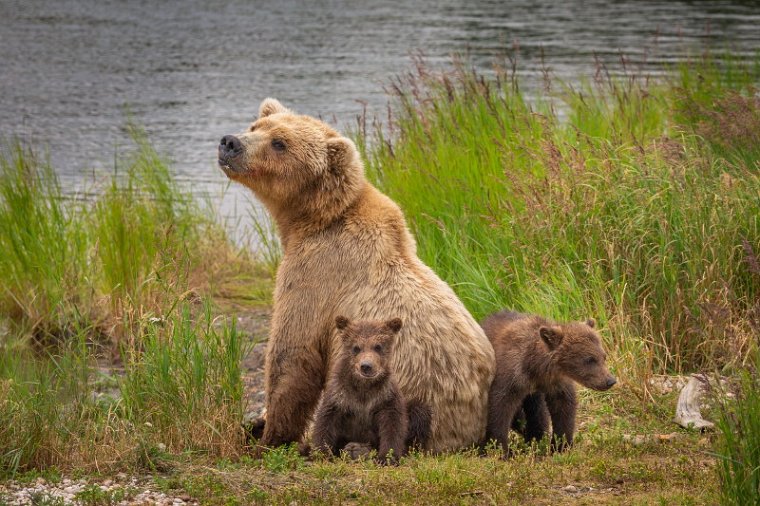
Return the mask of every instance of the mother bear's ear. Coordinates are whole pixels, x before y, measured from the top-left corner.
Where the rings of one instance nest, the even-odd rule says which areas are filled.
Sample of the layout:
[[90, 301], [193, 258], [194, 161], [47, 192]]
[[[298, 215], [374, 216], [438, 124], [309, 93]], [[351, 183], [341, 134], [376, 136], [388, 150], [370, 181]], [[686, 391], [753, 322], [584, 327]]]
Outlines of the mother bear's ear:
[[328, 139], [327, 143], [328, 165], [329, 171], [333, 173], [343, 173], [345, 168], [353, 163], [358, 154], [358, 152], [353, 142], [345, 137], [338, 136]]
[[271, 98], [265, 98], [260, 105], [259, 110], [259, 119], [276, 113], [292, 113], [292, 111], [283, 106], [277, 99]]

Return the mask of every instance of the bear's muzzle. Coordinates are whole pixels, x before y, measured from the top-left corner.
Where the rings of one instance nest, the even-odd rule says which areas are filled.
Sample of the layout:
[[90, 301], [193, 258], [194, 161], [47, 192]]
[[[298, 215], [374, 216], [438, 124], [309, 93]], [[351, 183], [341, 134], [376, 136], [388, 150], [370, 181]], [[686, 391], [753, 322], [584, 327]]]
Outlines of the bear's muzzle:
[[236, 166], [236, 160], [244, 151], [243, 145], [239, 138], [233, 135], [225, 135], [221, 140], [218, 149], [218, 162], [220, 167], [225, 173], [234, 172], [239, 172]]

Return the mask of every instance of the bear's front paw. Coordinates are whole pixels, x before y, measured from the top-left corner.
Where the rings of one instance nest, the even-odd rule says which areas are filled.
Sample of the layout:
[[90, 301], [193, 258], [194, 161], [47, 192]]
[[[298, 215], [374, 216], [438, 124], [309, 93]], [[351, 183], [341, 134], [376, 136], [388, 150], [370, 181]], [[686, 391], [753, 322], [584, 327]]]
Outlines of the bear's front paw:
[[259, 417], [243, 423], [243, 428], [246, 438], [246, 442], [258, 441], [263, 437], [266, 421], [265, 417]]
[[315, 450], [314, 450], [310, 444], [306, 442], [302, 442], [298, 444], [298, 449], [299, 455], [306, 458], [310, 458], [313, 453], [319, 453]]
[[382, 465], [386, 465], [397, 466], [399, 463], [399, 457], [394, 453], [392, 452], [387, 455], [383, 457], [379, 456], [375, 459], [376, 463]]
[[352, 460], [363, 460], [367, 458], [372, 450], [371, 445], [365, 443], [351, 442], [346, 444], [342, 451]]

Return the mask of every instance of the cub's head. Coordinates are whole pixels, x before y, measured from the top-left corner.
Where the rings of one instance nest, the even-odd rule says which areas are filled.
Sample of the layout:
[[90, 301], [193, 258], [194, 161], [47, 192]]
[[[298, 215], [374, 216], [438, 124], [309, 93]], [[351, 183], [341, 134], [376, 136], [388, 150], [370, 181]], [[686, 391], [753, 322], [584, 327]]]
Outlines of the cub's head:
[[276, 213], [289, 212], [300, 216], [314, 212], [331, 214], [336, 207], [344, 206], [364, 180], [362, 165], [356, 148], [353, 143], [323, 122], [311, 117], [296, 114], [274, 99], [268, 97], [260, 105], [258, 118], [245, 131], [235, 135], [225, 135], [218, 146], [218, 160], [220, 167], [229, 178], [250, 187], [270, 210]]
[[402, 321], [399, 317], [385, 321], [364, 320], [352, 322], [345, 317], [339, 315], [336, 319], [336, 326], [341, 337], [343, 348], [341, 354], [344, 371], [356, 382], [377, 383], [382, 381], [389, 376], [389, 359], [395, 337], [402, 325]]
[[555, 356], [556, 363], [564, 375], [589, 388], [602, 391], [610, 388], [616, 383], [616, 379], [611, 375], [606, 365], [606, 354], [602, 346], [600, 337], [595, 328], [595, 322], [592, 318], [585, 322], [560, 324], [548, 326], [542, 326], [539, 330], [540, 337], [549, 349]]

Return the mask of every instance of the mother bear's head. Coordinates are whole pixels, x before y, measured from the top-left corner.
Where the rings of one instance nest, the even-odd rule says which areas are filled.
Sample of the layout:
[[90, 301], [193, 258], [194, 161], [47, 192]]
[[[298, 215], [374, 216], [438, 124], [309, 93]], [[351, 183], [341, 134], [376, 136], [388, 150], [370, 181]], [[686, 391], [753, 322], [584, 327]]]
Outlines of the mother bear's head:
[[354, 143], [323, 122], [311, 117], [297, 114], [286, 108], [277, 99], [267, 98], [260, 105], [259, 116], [246, 131], [236, 135], [225, 135], [218, 146], [218, 159], [220, 167], [229, 178], [250, 188], [274, 216], [279, 225], [303, 221], [313, 225], [326, 225], [337, 217], [356, 199], [364, 184], [363, 166]]

